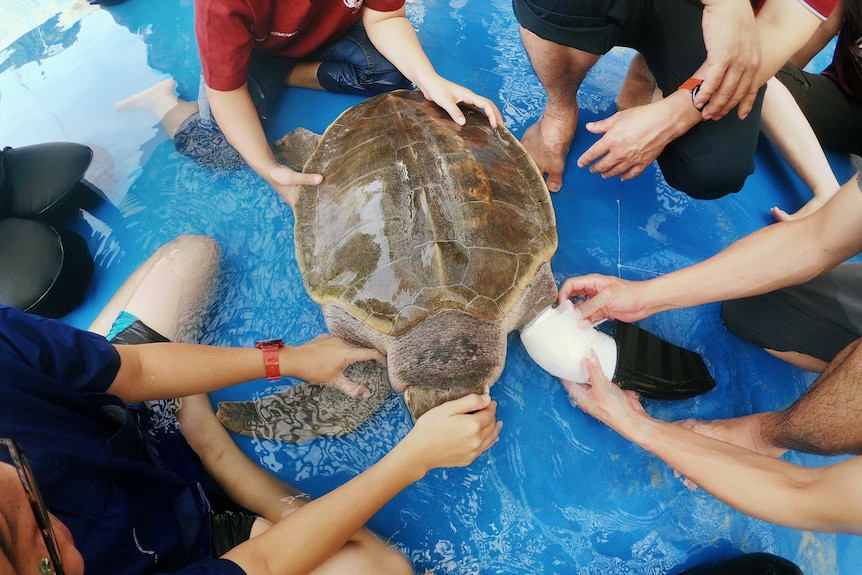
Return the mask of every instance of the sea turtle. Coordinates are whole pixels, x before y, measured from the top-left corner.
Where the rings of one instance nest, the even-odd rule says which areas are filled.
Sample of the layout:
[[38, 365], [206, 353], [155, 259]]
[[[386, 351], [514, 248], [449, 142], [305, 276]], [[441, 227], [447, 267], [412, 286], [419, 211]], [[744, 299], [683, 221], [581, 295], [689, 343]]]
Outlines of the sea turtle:
[[[294, 207], [296, 257], [309, 296], [321, 306], [329, 332], [355, 345], [375, 348], [386, 354], [390, 387], [404, 394], [405, 402], [414, 419], [439, 403], [474, 392], [485, 393], [498, 378], [505, 364], [508, 333], [523, 326], [555, 300], [556, 288], [549, 262], [557, 247], [555, 215], [542, 174], [520, 143], [505, 127], [492, 128], [481, 112], [465, 108], [466, 126], [458, 126], [444, 110], [414, 91], [396, 91], [368, 99], [344, 112], [320, 137], [294, 132], [276, 143], [276, 156], [287, 165], [302, 165], [289, 157], [316, 145], [302, 170], [326, 175], [322, 185], [301, 187]], [[371, 399], [353, 399], [330, 387], [303, 384], [255, 401], [221, 403], [218, 417], [229, 428], [247, 435], [274, 437], [295, 441], [323, 434], [336, 435], [352, 430], [382, 404], [387, 394], [386, 369], [375, 362], [355, 367], [372, 380], [360, 381], [373, 390]]]

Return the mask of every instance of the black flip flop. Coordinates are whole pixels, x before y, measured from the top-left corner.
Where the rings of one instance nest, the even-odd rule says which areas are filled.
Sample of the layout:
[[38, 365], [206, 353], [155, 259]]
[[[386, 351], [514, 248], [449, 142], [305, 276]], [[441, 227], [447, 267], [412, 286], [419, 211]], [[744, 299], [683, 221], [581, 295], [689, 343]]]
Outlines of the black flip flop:
[[636, 391], [643, 397], [666, 400], [687, 399], [704, 393], [715, 387], [715, 382], [708, 370], [701, 356], [694, 352], [674, 345], [634, 325], [617, 321], [615, 326], [613, 335], [618, 347], [617, 367], [613, 381], [622, 388]]

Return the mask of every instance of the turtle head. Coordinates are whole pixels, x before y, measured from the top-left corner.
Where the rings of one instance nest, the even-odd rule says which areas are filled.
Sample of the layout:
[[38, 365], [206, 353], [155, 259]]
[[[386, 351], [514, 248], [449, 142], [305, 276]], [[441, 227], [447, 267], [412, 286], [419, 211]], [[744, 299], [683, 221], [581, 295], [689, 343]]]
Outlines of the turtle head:
[[414, 420], [430, 409], [447, 401], [459, 398], [472, 393], [485, 394], [501, 374], [506, 358], [506, 334], [501, 322], [487, 321], [460, 311], [442, 310], [397, 338], [389, 347], [387, 357], [391, 385], [396, 391], [404, 392], [404, 400]]
[[422, 415], [431, 409], [448, 401], [458, 399], [472, 393], [481, 394], [488, 393], [489, 389], [477, 386], [473, 387], [453, 387], [442, 389], [408, 388], [404, 391], [404, 400], [414, 422]]

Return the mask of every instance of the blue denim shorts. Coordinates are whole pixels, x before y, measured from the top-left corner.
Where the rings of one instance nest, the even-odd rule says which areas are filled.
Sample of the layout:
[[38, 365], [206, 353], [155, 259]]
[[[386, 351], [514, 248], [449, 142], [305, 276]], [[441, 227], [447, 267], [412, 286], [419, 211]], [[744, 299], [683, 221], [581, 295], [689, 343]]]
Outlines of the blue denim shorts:
[[[263, 121], [268, 120], [275, 109], [286, 77], [299, 61], [321, 62], [318, 72], [318, 80], [323, 88], [332, 92], [370, 96], [397, 89], [410, 87], [410, 81], [373, 46], [360, 22], [356, 24], [341, 38], [320, 48], [302, 59], [298, 59], [253, 52], [248, 79], [248, 88], [259, 115]], [[245, 165], [245, 161], [226, 139], [212, 116], [203, 80], [201, 80], [198, 101], [199, 111], [180, 125], [173, 139], [177, 150], [205, 167], [227, 169], [236, 169]]]

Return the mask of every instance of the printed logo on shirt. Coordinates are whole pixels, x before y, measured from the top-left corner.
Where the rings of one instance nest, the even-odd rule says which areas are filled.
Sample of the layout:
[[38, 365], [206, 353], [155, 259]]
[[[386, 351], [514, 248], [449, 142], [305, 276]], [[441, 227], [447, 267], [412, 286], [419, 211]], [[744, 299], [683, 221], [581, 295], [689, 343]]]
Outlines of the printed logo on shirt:
[[[293, 37], [299, 33], [298, 31], [290, 32], [285, 32], [271, 31], [270, 34], [272, 36], [287, 38]], [[263, 39], [262, 39], [258, 41], [263, 41]]]
[[343, 0], [345, 6], [349, 9], [355, 12], [357, 10], [362, 6], [364, 0]]

